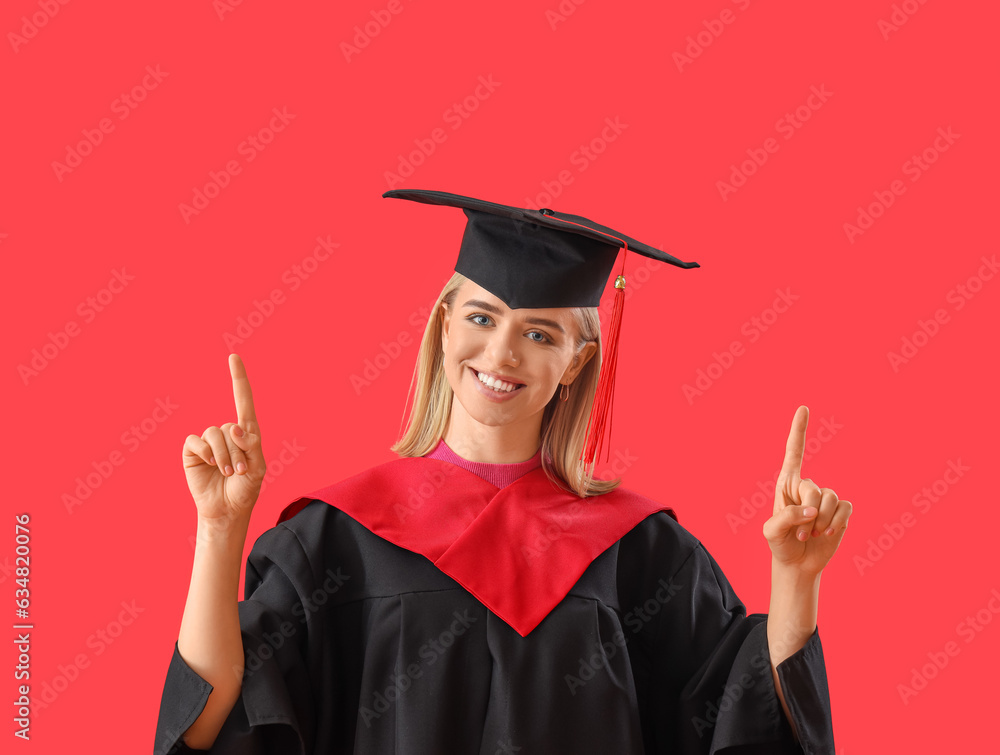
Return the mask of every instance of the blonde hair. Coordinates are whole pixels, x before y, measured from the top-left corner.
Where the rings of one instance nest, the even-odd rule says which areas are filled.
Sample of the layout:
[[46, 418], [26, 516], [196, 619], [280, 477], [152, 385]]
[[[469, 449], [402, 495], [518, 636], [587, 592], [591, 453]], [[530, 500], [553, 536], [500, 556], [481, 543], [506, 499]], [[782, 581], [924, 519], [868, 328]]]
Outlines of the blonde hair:
[[[579, 333], [576, 349], [577, 354], [588, 341], [597, 341], [597, 351], [585, 364], [569, 388], [569, 398], [563, 402], [557, 390], [543, 412], [541, 428], [541, 461], [546, 475], [559, 487], [582, 497], [598, 495], [612, 491], [621, 484], [621, 478], [606, 480], [592, 478], [596, 461], [588, 465], [580, 457], [586, 438], [587, 426], [596, 391], [601, 363], [601, 337], [598, 307], [575, 307], [572, 311]], [[422, 338], [406, 403], [416, 383], [416, 391], [405, 431], [390, 450], [405, 458], [423, 456], [432, 451], [447, 429], [453, 397], [453, 392], [444, 369], [441, 339], [444, 315], [442, 301], [452, 312], [459, 287], [468, 279], [457, 271], [446, 284], [434, 305]]]

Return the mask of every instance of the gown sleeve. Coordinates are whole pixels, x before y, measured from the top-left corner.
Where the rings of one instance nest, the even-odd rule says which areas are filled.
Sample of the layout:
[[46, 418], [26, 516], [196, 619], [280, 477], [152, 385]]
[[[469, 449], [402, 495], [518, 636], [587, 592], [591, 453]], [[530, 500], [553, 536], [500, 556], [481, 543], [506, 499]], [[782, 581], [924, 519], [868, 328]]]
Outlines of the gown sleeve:
[[175, 643], [162, 694], [155, 738], [154, 755], [176, 755], [199, 752], [252, 754], [280, 752], [292, 755], [309, 753], [315, 724], [315, 691], [309, 677], [307, 658], [315, 641], [317, 614], [308, 601], [316, 582], [307, 558], [295, 533], [282, 524], [263, 533], [256, 541], [247, 562], [244, 598], [238, 605], [244, 656], [244, 673], [240, 695], [210, 751], [192, 749], [183, 742], [182, 735], [200, 715], [213, 687], [186, 664]]
[[[650, 717], [653, 721], [657, 752], [701, 753], [727, 755], [780, 754], [835, 755], [832, 722], [824, 655], [817, 627], [804, 646], [777, 666], [778, 676], [799, 735], [797, 743], [774, 687], [766, 629], [767, 614], [746, 615], [746, 610], [718, 564], [701, 543], [691, 537], [693, 547], [678, 568], [670, 564], [667, 579], [658, 573], [657, 599], [667, 601], [650, 625], [652, 697]], [[662, 567], [676, 559], [662, 560]]]

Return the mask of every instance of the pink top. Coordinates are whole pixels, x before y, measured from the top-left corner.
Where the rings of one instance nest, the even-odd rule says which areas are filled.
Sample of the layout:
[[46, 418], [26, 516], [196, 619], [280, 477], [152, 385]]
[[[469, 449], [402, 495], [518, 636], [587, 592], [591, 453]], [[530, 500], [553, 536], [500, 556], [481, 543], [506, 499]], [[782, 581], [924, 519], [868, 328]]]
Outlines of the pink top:
[[441, 438], [437, 446], [424, 457], [445, 461], [462, 467], [475, 474], [498, 488], [503, 488], [527, 473], [541, 465], [541, 445], [532, 458], [522, 462], [514, 463], [493, 463], [469, 461], [457, 455]]

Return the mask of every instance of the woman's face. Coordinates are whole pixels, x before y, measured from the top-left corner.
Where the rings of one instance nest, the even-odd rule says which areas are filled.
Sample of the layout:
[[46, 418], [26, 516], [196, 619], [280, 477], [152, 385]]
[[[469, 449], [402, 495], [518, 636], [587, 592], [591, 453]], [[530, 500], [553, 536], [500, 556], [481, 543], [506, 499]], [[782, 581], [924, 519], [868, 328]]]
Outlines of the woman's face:
[[[444, 351], [444, 367], [455, 396], [471, 417], [486, 425], [502, 425], [540, 414], [562, 383], [571, 383], [597, 348], [596, 342], [587, 342], [577, 356], [576, 345], [579, 333], [570, 308], [510, 309], [502, 300], [468, 279], [458, 289], [453, 312], [443, 303], [442, 347]], [[480, 380], [478, 373], [496, 377], [516, 385], [509, 391], [499, 384], [492, 388]]]

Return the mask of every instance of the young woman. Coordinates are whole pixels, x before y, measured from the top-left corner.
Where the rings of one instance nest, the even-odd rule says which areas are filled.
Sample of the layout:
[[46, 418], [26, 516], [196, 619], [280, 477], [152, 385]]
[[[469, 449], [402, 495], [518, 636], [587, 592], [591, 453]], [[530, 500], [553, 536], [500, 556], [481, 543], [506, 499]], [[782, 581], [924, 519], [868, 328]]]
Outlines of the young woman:
[[[763, 529], [773, 557], [770, 613], [749, 616], [713, 557], [665, 506], [609, 480], [593, 479], [591, 465], [583, 462], [602, 363], [599, 315], [595, 306], [548, 306], [523, 306], [552, 300], [550, 273], [569, 285], [568, 262], [513, 265], [522, 277], [509, 278], [510, 261], [477, 266], [471, 261], [506, 253], [513, 235], [524, 248], [581, 245], [554, 224], [587, 220], [542, 210], [543, 215], [438, 192], [411, 192], [407, 198], [466, 207], [469, 220], [458, 270], [445, 285], [426, 327], [416, 365], [416, 391], [408, 427], [393, 449], [401, 457], [301, 497], [256, 542], [247, 564], [245, 600], [238, 603], [238, 577], [248, 523], [266, 468], [246, 369], [237, 354], [229, 355], [238, 420], [185, 439], [183, 462], [198, 514], [198, 534], [190, 589], [163, 693], [155, 752], [282, 753], [834, 753], [825, 665], [816, 623], [820, 575], [843, 537], [852, 504], [799, 475], [809, 410], [799, 406], [793, 418], [771, 517]], [[498, 216], [514, 222], [498, 237]], [[523, 296], [542, 277], [535, 300]], [[599, 235], [611, 230], [585, 221]], [[605, 267], [592, 280], [606, 282]]]

